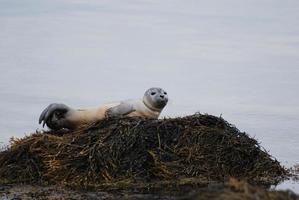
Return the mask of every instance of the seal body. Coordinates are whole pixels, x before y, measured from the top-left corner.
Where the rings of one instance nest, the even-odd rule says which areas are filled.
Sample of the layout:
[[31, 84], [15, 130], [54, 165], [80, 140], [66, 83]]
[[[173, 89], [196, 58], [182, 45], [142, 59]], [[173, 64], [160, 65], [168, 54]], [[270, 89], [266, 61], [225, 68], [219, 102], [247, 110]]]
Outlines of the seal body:
[[75, 129], [83, 125], [92, 123], [99, 120], [106, 118], [104, 117], [124, 116], [133, 117], [135, 116], [147, 118], [158, 118], [163, 109], [166, 105], [168, 101], [168, 97], [166, 92], [160, 88], [149, 88], [145, 93], [142, 99], [121, 101], [119, 102], [105, 104], [98, 107], [93, 108], [79, 109], [74, 109], [67, 106], [63, 104], [56, 104], [58, 103], [51, 104], [42, 112], [39, 119], [39, 123], [43, 122], [43, 126], [46, 124], [50, 129], [57, 130], [64, 128], [71, 129]]

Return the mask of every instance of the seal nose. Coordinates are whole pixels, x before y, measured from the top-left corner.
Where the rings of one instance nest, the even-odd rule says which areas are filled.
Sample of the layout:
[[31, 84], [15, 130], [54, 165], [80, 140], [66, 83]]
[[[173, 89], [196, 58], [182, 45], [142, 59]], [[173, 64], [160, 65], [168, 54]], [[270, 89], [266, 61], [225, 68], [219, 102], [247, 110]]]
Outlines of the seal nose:
[[161, 98], [164, 99], [164, 95], [160, 95]]

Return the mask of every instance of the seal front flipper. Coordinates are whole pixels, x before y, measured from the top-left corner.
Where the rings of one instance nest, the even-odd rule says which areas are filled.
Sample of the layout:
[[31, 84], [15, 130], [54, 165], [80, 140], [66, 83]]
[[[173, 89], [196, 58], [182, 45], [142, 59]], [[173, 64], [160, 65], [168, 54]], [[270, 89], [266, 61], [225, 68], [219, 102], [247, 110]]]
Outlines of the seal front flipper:
[[106, 117], [110, 117], [123, 116], [130, 114], [130, 113], [135, 111], [134, 106], [132, 104], [125, 102], [120, 103], [119, 105], [112, 107], [108, 109], [107, 110], [105, 114]]
[[39, 118], [39, 123], [40, 125], [43, 121], [43, 128], [45, 124], [51, 129], [54, 130], [56, 130], [64, 128], [68, 128], [66, 123], [65, 116], [66, 114], [72, 110], [72, 109], [64, 104], [53, 103], [44, 109]]

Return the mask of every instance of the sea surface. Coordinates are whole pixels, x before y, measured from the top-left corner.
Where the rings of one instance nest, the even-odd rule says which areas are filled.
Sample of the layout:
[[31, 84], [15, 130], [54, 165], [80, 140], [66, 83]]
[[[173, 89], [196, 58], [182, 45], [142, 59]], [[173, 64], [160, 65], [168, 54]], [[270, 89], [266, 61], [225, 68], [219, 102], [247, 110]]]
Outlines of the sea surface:
[[[160, 117], [170, 117], [190, 115], [196, 112], [207, 113], [222, 117], [261, 142], [262, 146], [285, 166], [289, 167], [299, 163], [299, 0], [213, 0], [209, 1], [199, 0], [126, 0], [21, 0], [0, 0], [0, 145], [7, 145], [10, 137], [21, 137], [42, 127], [38, 123], [38, 118], [42, 110], [50, 103], [61, 102], [76, 108], [97, 106], [102, 103], [118, 100], [142, 97], [145, 90], [153, 86], [164, 88], [169, 93], [170, 101]], [[277, 187], [281, 189], [291, 189], [299, 193], [299, 185], [287, 182]]]

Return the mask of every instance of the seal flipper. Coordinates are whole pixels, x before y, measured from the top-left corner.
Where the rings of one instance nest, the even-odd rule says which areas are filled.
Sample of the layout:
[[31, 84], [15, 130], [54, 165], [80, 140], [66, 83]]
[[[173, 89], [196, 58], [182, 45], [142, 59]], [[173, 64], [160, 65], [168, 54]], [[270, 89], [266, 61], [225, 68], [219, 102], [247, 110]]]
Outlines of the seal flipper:
[[64, 104], [52, 103], [54, 104], [50, 104], [48, 107], [44, 109], [39, 118], [39, 123], [40, 125], [43, 121], [43, 128], [45, 124], [51, 129], [56, 130], [63, 128], [67, 128], [65, 122], [66, 122], [65, 118], [65, 114], [71, 110], [72, 109]]
[[112, 107], [108, 109], [107, 110], [105, 114], [106, 117], [110, 117], [123, 116], [135, 111], [134, 106], [132, 104], [124, 102], [122, 102], [122, 103], [116, 106]]

